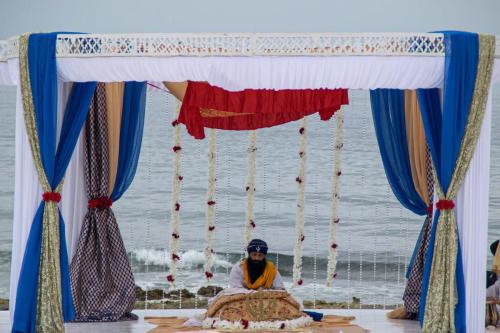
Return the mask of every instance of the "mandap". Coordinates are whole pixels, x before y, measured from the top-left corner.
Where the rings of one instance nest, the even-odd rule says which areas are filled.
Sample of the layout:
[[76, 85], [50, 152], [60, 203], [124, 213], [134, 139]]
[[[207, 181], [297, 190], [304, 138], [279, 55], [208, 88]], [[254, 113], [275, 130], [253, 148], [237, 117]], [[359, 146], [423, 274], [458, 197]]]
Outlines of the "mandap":
[[[446, 31], [437, 33], [351, 34], [321, 33], [291, 34], [76, 34], [66, 33], [26, 34], [0, 42], [0, 84], [17, 86], [15, 153], [15, 189], [10, 297], [13, 332], [63, 332], [65, 322], [83, 316], [79, 299], [85, 286], [81, 281], [89, 258], [82, 249], [90, 245], [83, 240], [97, 222], [115, 219], [109, 207], [126, 191], [134, 176], [141, 142], [144, 115], [145, 82], [163, 82], [183, 103], [176, 125], [183, 124], [194, 138], [205, 138], [204, 128], [251, 130], [297, 120], [316, 112], [324, 119], [330, 118], [347, 100], [347, 89], [369, 89], [378, 143], [387, 177], [394, 193], [404, 207], [427, 218], [416, 246], [409, 273], [419, 264], [419, 318], [424, 332], [478, 332], [484, 329], [485, 303], [486, 242], [487, 238], [492, 104], [491, 86], [500, 80], [500, 45], [492, 35]], [[414, 132], [405, 128], [405, 111], [411, 103], [418, 106], [425, 139], [416, 147], [430, 155], [432, 187], [430, 193], [417, 186], [408, 154], [400, 143]], [[126, 257], [120, 256], [121, 238], [119, 236], [111, 246], [118, 248], [116, 272], [133, 281]], [[104, 101], [117, 114], [108, 114], [108, 132], [109, 146], [104, 145], [99, 109]], [[124, 283], [122, 296], [126, 297], [130, 284]], [[104, 154], [106, 167], [96, 168]], [[174, 229], [171, 237], [174, 242], [180, 237]], [[181, 206], [173, 204], [173, 210], [178, 211]], [[301, 285], [300, 275], [293, 281]], [[175, 271], [168, 279], [174, 282]]]

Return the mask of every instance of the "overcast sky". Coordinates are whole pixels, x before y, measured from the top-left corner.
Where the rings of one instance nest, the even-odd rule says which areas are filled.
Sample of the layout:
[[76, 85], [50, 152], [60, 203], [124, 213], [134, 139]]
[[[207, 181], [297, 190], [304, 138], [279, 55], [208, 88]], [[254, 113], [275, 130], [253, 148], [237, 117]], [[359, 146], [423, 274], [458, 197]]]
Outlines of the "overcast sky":
[[399, 32], [424, 32], [438, 30], [462, 30], [500, 34], [500, 0], [345, 0], [341, 1], [291, 0], [142, 0], [0, 0], [0, 39], [30, 31], [133, 32]]

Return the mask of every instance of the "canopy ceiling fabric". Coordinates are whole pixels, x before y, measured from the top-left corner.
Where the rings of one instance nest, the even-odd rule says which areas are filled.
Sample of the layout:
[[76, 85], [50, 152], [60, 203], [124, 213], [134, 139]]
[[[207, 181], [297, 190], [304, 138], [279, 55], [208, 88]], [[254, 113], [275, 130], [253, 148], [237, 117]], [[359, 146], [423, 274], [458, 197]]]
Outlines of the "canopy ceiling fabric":
[[186, 125], [188, 133], [200, 140], [205, 137], [204, 128], [211, 128], [227, 130], [254, 130], [260, 128], [270, 127], [298, 120], [304, 117], [318, 112], [322, 120], [329, 120], [342, 105], [348, 104], [348, 94], [346, 89], [310, 89], [290, 90], [248, 89], [237, 92], [232, 92], [216, 87], [204, 82], [198, 82], [188, 81], [187, 88], [183, 97], [178, 122]]
[[[303, 57], [150, 57], [57, 58], [59, 80], [66, 82], [84, 82], [89, 81], [110, 82], [133, 81], [180, 82], [189, 80], [203, 82], [232, 91], [240, 91], [246, 89], [336, 89], [340, 88], [359, 89], [391, 88], [410, 89], [439, 87], [443, 81], [444, 57], [362, 56], [350, 57], [346, 56], [320, 57], [303, 56]], [[16, 73], [16, 58], [5, 62], [0, 62], [0, 72], [6, 70], [9, 82], [17, 82]]]
[[[349, 57], [345, 56], [319, 57], [304, 56], [300, 57], [152, 57], [63, 58], [57, 59], [59, 79], [64, 82], [84, 82], [88, 81], [111, 82], [134, 81], [181, 82], [190, 80], [204, 82], [231, 91], [240, 91], [246, 89], [336, 89], [340, 88], [351, 89], [373, 89], [382, 88], [405, 89], [434, 88], [442, 86], [444, 75], [444, 57], [434, 56], [357, 56]], [[18, 59], [12, 59], [6, 62], [0, 62], [0, 85], [16, 85], [18, 81]], [[500, 60], [496, 58], [492, 82], [500, 82]]]
[[[239, 91], [247, 88], [256, 89], [303, 89], [336, 88], [363, 89], [388, 88], [411, 89], [441, 87], [444, 73], [444, 57], [365, 56], [348, 57], [344, 56], [328, 57], [181, 57], [159, 58], [136, 57], [96, 58], [57, 58], [59, 81], [96, 81], [107, 82], [132, 80], [141, 81], [204, 81], [230, 91]], [[476, 246], [478, 242], [486, 242], [488, 215], [490, 149], [491, 135], [491, 93], [490, 95], [483, 126], [476, 150], [464, 183], [457, 199], [457, 214], [461, 244], [464, 254], [464, 271], [467, 294], [467, 317], [468, 331], [476, 332], [483, 324], [485, 290], [481, 282], [487, 263], [477, 258], [486, 258], [486, 250]], [[29, 145], [23, 121], [23, 106], [18, 88], [16, 111], [16, 163], [13, 243], [11, 281], [11, 304], [15, 304], [15, 296], [27, 235], [38, 203], [32, 194], [42, 192], [29, 151]], [[69, 253], [75, 247], [81, 222], [87, 204], [83, 184], [82, 144], [80, 140], [68, 168], [62, 193], [61, 210], [67, 224], [66, 233]], [[0, 85], [17, 85], [19, 80], [18, 59], [12, 59], [6, 62], [0, 62]], [[496, 58], [492, 82], [500, 82], [500, 60]], [[58, 111], [60, 116], [64, 110], [64, 103], [58, 100]]]

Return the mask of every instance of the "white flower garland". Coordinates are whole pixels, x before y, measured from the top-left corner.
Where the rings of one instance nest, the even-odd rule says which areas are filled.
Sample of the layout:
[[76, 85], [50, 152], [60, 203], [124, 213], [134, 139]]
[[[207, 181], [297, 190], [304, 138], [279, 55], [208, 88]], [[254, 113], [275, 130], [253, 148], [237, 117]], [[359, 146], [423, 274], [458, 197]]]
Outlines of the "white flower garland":
[[305, 316], [291, 320], [277, 321], [247, 321], [249, 322], [240, 321], [234, 322], [211, 317], [206, 318], [202, 323], [202, 327], [205, 329], [243, 330], [282, 330], [287, 329], [287, 330], [303, 328], [311, 325], [313, 321], [312, 317], [306, 316]]
[[[170, 225], [171, 237], [170, 245], [171, 263], [169, 273], [167, 276], [167, 280], [174, 289], [177, 275], [177, 264], [180, 259], [179, 246], [180, 239], [179, 224], [179, 217], [180, 205], [179, 201], [180, 197], [181, 183], [183, 179], [181, 172], [181, 153], [182, 149], [181, 144], [181, 131], [180, 124], [175, 120], [171, 123], [174, 128], [174, 142], [173, 151], [175, 155], [173, 165], [173, 185], [171, 203], [171, 227]], [[178, 116], [180, 109], [180, 104], [179, 102], [176, 112], [176, 117]]]
[[246, 191], [247, 193], [247, 202], [246, 221], [244, 233], [244, 247], [245, 249], [251, 239], [253, 230], [255, 228], [254, 213], [254, 201], [255, 185], [256, 163], [256, 151], [257, 131], [254, 130], [249, 132], [248, 157], [248, 170]]
[[300, 135], [299, 154], [299, 172], [296, 179], [297, 185], [297, 197], [296, 220], [296, 238], [294, 250], [293, 273], [293, 282], [294, 286], [302, 285], [303, 282], [301, 278], [302, 264], [302, 256], [303, 242], [305, 238], [304, 233], [304, 210], [305, 200], [306, 160], [307, 138], [307, 117], [304, 117], [301, 122], [301, 126], [299, 130]]
[[331, 212], [330, 227], [330, 235], [329, 252], [327, 270], [327, 286], [331, 286], [336, 275], [337, 257], [337, 227], [340, 220], [338, 214], [338, 210], [340, 197], [339, 188], [341, 171], [340, 166], [340, 155], [343, 144], [343, 133], [344, 115], [342, 109], [341, 109], [335, 113], [336, 123], [334, 155], [333, 167], [332, 174], [333, 172]]
[[205, 251], [205, 259], [204, 268], [205, 276], [208, 282], [213, 276], [212, 268], [214, 263], [214, 254], [213, 243], [215, 226], [214, 222], [215, 212], [216, 174], [216, 129], [209, 129], [208, 146], [208, 180], [207, 197], [206, 195], [207, 202], [206, 217], [207, 231]]

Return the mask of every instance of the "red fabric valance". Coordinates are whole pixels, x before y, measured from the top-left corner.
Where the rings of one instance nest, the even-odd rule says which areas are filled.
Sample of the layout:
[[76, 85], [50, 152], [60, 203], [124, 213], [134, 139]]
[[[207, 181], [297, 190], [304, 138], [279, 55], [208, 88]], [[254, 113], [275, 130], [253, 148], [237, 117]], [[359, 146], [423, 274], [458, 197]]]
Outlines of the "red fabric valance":
[[348, 92], [344, 89], [317, 89], [283, 90], [251, 89], [235, 92], [231, 92], [204, 82], [197, 82], [189, 81], [186, 89], [178, 119], [179, 123], [185, 124], [189, 133], [198, 140], [205, 137], [204, 128], [212, 128], [230, 130], [254, 130], [259, 128], [270, 127], [301, 119], [305, 116], [318, 112], [322, 120], [329, 120], [342, 105], [348, 104]]

